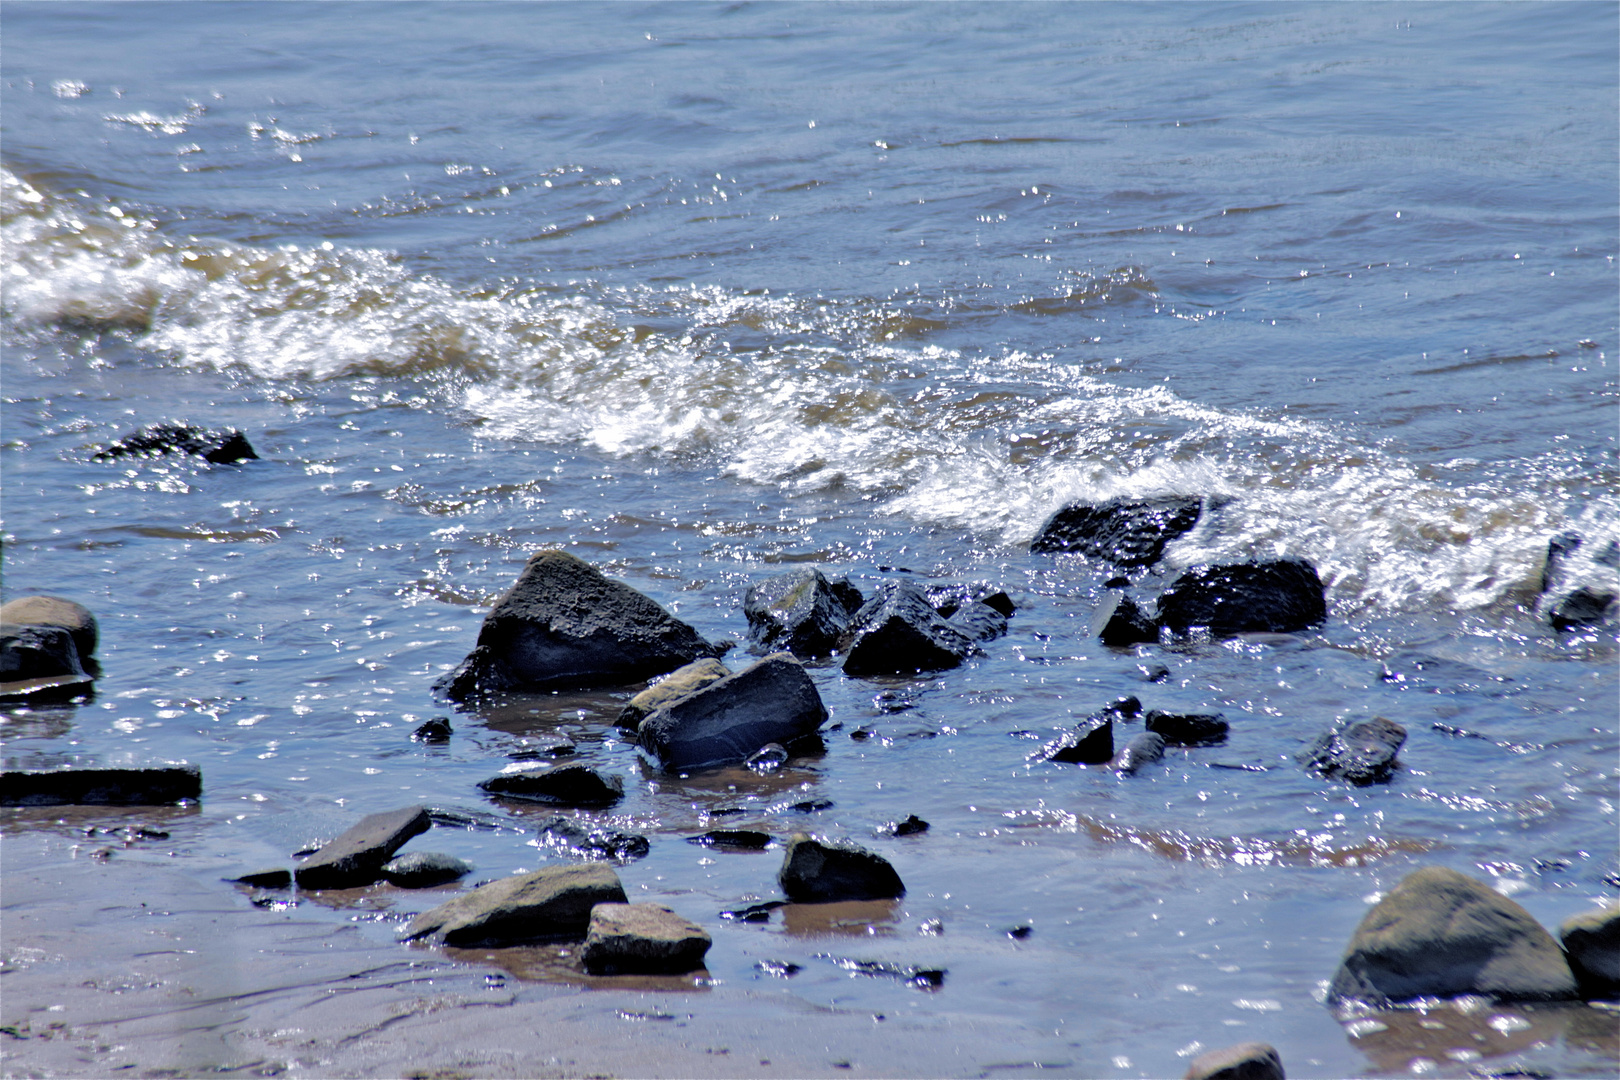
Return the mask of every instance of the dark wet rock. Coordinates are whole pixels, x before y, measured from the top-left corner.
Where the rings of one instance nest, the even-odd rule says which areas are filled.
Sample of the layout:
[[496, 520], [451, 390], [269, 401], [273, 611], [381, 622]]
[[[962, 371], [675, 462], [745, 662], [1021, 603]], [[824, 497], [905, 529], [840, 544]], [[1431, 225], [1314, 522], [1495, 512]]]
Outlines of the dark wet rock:
[[1006, 936], [1014, 940], [1027, 940], [1033, 933], [1033, 927], [1026, 925], [1016, 926], [1005, 931]]
[[507, 757], [514, 762], [549, 760], [574, 756], [577, 752], [577, 745], [560, 737], [552, 737], [541, 741], [524, 739], [521, 744], [507, 751]]
[[1108, 579], [1104, 583], [1104, 588], [1113, 589], [1123, 589], [1129, 587], [1131, 583], [1129, 578], [1123, 575], [1119, 575]]
[[761, 923], [768, 922], [771, 912], [787, 905], [787, 901], [778, 900], [759, 903], [737, 909], [722, 911], [720, 917], [727, 920], [754, 923]]
[[831, 808], [835, 804], [830, 800], [819, 797], [790, 804], [787, 809], [801, 813], [812, 813]]
[[816, 733], [829, 715], [814, 684], [800, 663], [789, 654], [779, 652], [651, 713], [640, 725], [637, 741], [667, 769], [678, 770], [745, 761], [766, 743], [788, 744]]
[[874, 707], [883, 714], [891, 715], [910, 710], [916, 707], [916, 703], [908, 692], [902, 690], [890, 689], [879, 692], [874, 696], [873, 701]]
[[1274, 1047], [1262, 1042], [1248, 1042], [1209, 1051], [1196, 1056], [1189, 1064], [1184, 1080], [1285, 1080], [1285, 1074], [1280, 1055]]
[[1099, 715], [1082, 720], [1075, 730], [1064, 733], [1031, 756], [1031, 760], [1063, 763], [1104, 764], [1113, 760], [1115, 751], [1112, 717], [1108, 715]]
[[590, 859], [603, 859], [626, 862], [645, 857], [650, 852], [650, 843], [646, 837], [594, 826], [587, 822], [558, 816], [542, 823], [539, 828], [540, 836], [548, 846], [574, 856]]
[[629, 700], [616, 719], [616, 726], [633, 731], [637, 729], [644, 718], [659, 708], [679, 700], [733, 673], [719, 660], [709, 656], [684, 666], [657, 680]]
[[1325, 588], [1313, 566], [1304, 559], [1288, 558], [1268, 561], [1196, 567], [1179, 576], [1158, 598], [1159, 624], [1180, 635], [1195, 627], [1206, 627], [1218, 637], [1249, 632], [1294, 632], [1318, 625], [1326, 619]]
[[[1611, 588], [1575, 583], [1579, 575], [1576, 556], [1584, 544], [1583, 538], [1575, 532], [1566, 532], [1550, 538], [1538, 591], [1546, 598], [1541, 605], [1548, 623], [1560, 633], [1606, 622], [1611, 618], [1620, 595]], [[1612, 541], [1605, 549], [1589, 559], [1590, 565], [1614, 568], [1620, 565], [1620, 541]]]
[[843, 670], [848, 675], [859, 677], [904, 674], [942, 670], [957, 667], [968, 657], [980, 651], [970, 638], [937, 614], [917, 584], [905, 580], [885, 582], [853, 619], [854, 635], [847, 647]]
[[125, 436], [92, 456], [97, 460], [112, 460], [128, 456], [153, 457], [171, 453], [184, 453], [199, 456], [212, 463], [233, 464], [258, 458], [245, 436], [235, 429], [208, 430], [184, 424], [160, 423], [151, 425]]
[[594, 906], [606, 903], [624, 904], [628, 901], [616, 872], [601, 862], [550, 866], [527, 874], [517, 875], [485, 884], [415, 917], [405, 930], [404, 940], [432, 939], [454, 947], [501, 947], [535, 941], [581, 938], [586, 933]]
[[1297, 756], [1302, 765], [1324, 776], [1360, 786], [1387, 781], [1397, 766], [1397, 755], [1406, 738], [1405, 727], [1381, 717], [1352, 724], [1341, 730], [1328, 730]]
[[232, 882], [259, 888], [276, 889], [290, 888], [294, 879], [291, 871], [285, 868], [272, 868], [251, 872], [228, 880]]
[[648, 903], [602, 903], [592, 910], [586, 939], [580, 955], [587, 972], [599, 975], [626, 974], [680, 974], [700, 968], [713, 939], [702, 928], [660, 905]]
[[963, 605], [947, 618], [947, 623], [973, 642], [995, 639], [1008, 631], [1008, 617], [1000, 611], [986, 603], [975, 600]]
[[863, 742], [871, 739], [877, 737], [877, 729], [871, 725], [864, 725], [849, 732], [849, 737], [852, 741]]
[[1124, 719], [1129, 720], [1141, 715], [1142, 707], [1140, 700], [1135, 695], [1128, 695], [1117, 699], [1106, 706], [1100, 712]]
[[1606, 622], [1615, 606], [1620, 595], [1612, 591], [1582, 586], [1559, 601], [1548, 614], [1548, 622], [1559, 633]]
[[44, 595], [36, 595], [14, 599], [0, 607], [0, 624], [10, 624], [57, 627], [70, 632], [81, 664], [91, 659], [97, 649], [99, 633], [97, 620], [90, 610], [77, 602], [59, 597]]
[[446, 807], [430, 807], [428, 811], [430, 819], [434, 825], [461, 829], [484, 831], [499, 831], [507, 827], [504, 820], [486, 812]]
[[435, 689], [460, 702], [486, 693], [589, 689], [644, 681], [702, 658], [719, 656], [725, 648], [705, 641], [692, 627], [670, 615], [653, 600], [623, 583], [613, 581], [570, 553], [552, 550], [532, 556], [517, 581], [485, 618], [475, 648], [456, 669], [436, 682]]
[[829, 583], [833, 592], [851, 615], [858, 611], [865, 603], [865, 598], [860, 589], [856, 586], [846, 577], [834, 578]]
[[1428, 866], [1407, 876], [1368, 912], [1354, 934], [1328, 992], [1329, 1004], [1360, 1000], [1376, 1007], [1423, 997], [1449, 998], [1475, 994], [1502, 1001], [1566, 999], [1575, 996], [1576, 982], [1562, 951], [1549, 933], [1519, 905], [1483, 883], [1447, 868]]
[[930, 827], [929, 823], [913, 814], [897, 822], [888, 823], [882, 830], [885, 834], [896, 837], [919, 835], [927, 831]]
[[369, 815], [315, 852], [308, 860], [296, 868], [295, 877], [300, 888], [311, 890], [353, 888], [370, 884], [381, 878], [383, 867], [409, 839], [429, 829], [433, 823], [426, 809], [420, 806], [411, 806], [391, 811]]
[[440, 716], [432, 718], [421, 725], [412, 733], [412, 739], [426, 743], [435, 744], [442, 744], [448, 742], [453, 731], [449, 718]]
[[1173, 714], [1151, 709], [1147, 714], [1144, 723], [1146, 729], [1163, 736], [1167, 744], [1187, 746], [1207, 746], [1225, 742], [1229, 732], [1229, 723], [1216, 714]]
[[1580, 913], [1564, 920], [1559, 929], [1559, 936], [1571, 969], [1578, 981], [1583, 997], [1615, 1000], [1620, 991], [1620, 904]]
[[1538, 591], [1543, 594], [1547, 593], [1562, 574], [1569, 559], [1581, 547], [1583, 540], [1579, 534], [1567, 531], [1550, 538], [1544, 563]]
[[1105, 598], [1093, 618], [1089, 633], [1107, 646], [1115, 648], [1128, 648], [1137, 644], [1149, 644], [1158, 642], [1160, 633], [1158, 625], [1143, 612], [1133, 600], [1116, 592]]
[[1111, 562], [1120, 567], [1144, 567], [1159, 561], [1168, 542], [1190, 531], [1198, 521], [1204, 501], [1197, 497], [1166, 497], [1143, 500], [1114, 499], [1100, 504], [1073, 504], [1058, 511], [1044, 524], [1031, 544], [1031, 552], [1076, 552]]
[[945, 969], [927, 969], [881, 961], [868, 961], [822, 953], [816, 954], [818, 959], [829, 960], [836, 966], [852, 973], [865, 976], [896, 978], [915, 988], [933, 990], [942, 986], [948, 973]]
[[1005, 591], [987, 583], [979, 583], [971, 585], [938, 585], [925, 587], [924, 594], [930, 604], [942, 618], [950, 619], [964, 607], [976, 602], [985, 604], [1006, 618], [1011, 619], [1018, 606]]
[[787, 651], [801, 658], [821, 657], [833, 652], [848, 631], [851, 617], [857, 609], [846, 606], [847, 590], [836, 590], [818, 568], [803, 567], [753, 584], [746, 593], [743, 608], [748, 622], [750, 649], [757, 653]]
[[402, 888], [426, 888], [455, 881], [472, 872], [473, 865], [463, 860], [442, 852], [414, 852], [392, 859], [382, 867], [382, 875], [390, 884]]
[[770, 834], [756, 830], [740, 829], [731, 830], [712, 830], [688, 839], [689, 843], [712, 848], [742, 850], [764, 850], [772, 841]]
[[5, 684], [50, 678], [69, 677], [76, 679], [88, 679], [72, 633], [61, 626], [0, 623], [0, 682]]
[[1127, 774], [1134, 773], [1144, 766], [1162, 759], [1166, 743], [1163, 737], [1154, 732], [1146, 731], [1134, 735], [1112, 761], [1111, 766], [1116, 771]]
[[766, 774], [778, 771], [786, 762], [789, 756], [787, 749], [778, 743], [772, 742], [765, 745], [748, 757], [745, 762], [746, 767], [757, 773]]
[[200, 769], [196, 765], [171, 764], [141, 768], [87, 768], [72, 766], [62, 768], [7, 770], [0, 774], [0, 806], [108, 805], [167, 805], [201, 797], [202, 787]]
[[831, 844], [804, 834], [796, 834], [788, 843], [778, 880], [785, 895], [794, 902], [821, 902], [893, 898], [902, 896], [906, 890], [900, 878], [886, 859], [853, 844]]
[[540, 802], [554, 805], [596, 807], [611, 805], [623, 798], [623, 782], [618, 776], [604, 777], [581, 762], [559, 765], [514, 765], [477, 786], [486, 793], [495, 796]]
[[1144, 665], [1140, 668], [1144, 681], [1151, 683], [1161, 683], [1167, 680], [1171, 674], [1169, 668], [1161, 664]]

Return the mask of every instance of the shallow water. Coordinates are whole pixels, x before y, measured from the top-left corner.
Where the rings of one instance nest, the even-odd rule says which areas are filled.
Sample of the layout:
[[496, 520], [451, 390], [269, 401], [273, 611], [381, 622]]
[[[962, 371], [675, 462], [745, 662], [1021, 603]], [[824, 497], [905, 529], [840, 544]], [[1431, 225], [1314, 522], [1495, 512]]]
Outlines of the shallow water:
[[[1615, 411], [1616, 13], [1603, 5], [1104, 6], [37, 5], [8, 3], [4, 46], [4, 589], [78, 598], [101, 619], [103, 674], [91, 701], [4, 716], [6, 761], [187, 759], [203, 767], [205, 799], [170, 830], [193, 873], [275, 863], [362, 813], [416, 802], [493, 814], [503, 827], [427, 834], [492, 878], [560, 857], [535, 844], [532, 809], [482, 800], [474, 786], [542, 736], [566, 735], [585, 761], [627, 778], [614, 824], [652, 837], [652, 855], [620, 869], [628, 890], [669, 903], [714, 933], [705, 1007], [731, 1017], [811, 1005], [999, 1034], [1017, 1053], [962, 1038], [961, 1071], [1177, 1076], [1194, 1050], [1258, 1037], [1277, 1045], [1291, 1075], [1462, 1074], [1484, 1062], [1607, 1076], [1620, 1058], [1610, 1013], [1546, 1010], [1521, 1027], [1481, 1011], [1452, 1044], [1403, 1018], [1338, 1020], [1318, 1000], [1367, 901], [1418, 865], [1438, 862], [1490, 880], [1549, 925], [1616, 893], [1617, 640], [1613, 629], [1553, 635], [1535, 597], [1548, 537], [1570, 528], [1586, 537], [1575, 580], [1612, 587], [1616, 572], [1589, 558], [1620, 533]], [[562, 545], [655, 598], [713, 640], [742, 640], [748, 583], [806, 561], [857, 581], [995, 582], [1020, 603], [1009, 634], [960, 671], [870, 682], [812, 669], [838, 729], [779, 774], [658, 775], [611, 727], [625, 691], [524, 698], [455, 713], [430, 693], [532, 551]], [[1043, 519], [1069, 499], [1172, 492], [1227, 496], [1148, 581], [1199, 562], [1277, 553], [1311, 558], [1329, 585], [1330, 621], [1312, 633], [1109, 651], [1086, 634], [1110, 568], [1025, 550]], [[838, 914], [789, 907], [762, 925], [724, 921], [718, 912], [773, 895], [777, 854], [718, 853], [683, 842], [702, 828], [752, 824], [854, 837], [893, 859], [909, 889], [898, 905]], [[1221, 711], [1233, 725], [1228, 745], [1178, 752], [1134, 777], [1025, 762], [1038, 741], [1124, 693], [1152, 708]], [[1292, 754], [1330, 723], [1374, 714], [1407, 726], [1404, 767], [1387, 786], [1350, 790], [1299, 771]], [[263, 459], [231, 468], [181, 460], [96, 462], [96, 448], [160, 418], [242, 428]], [[375, 947], [438, 896], [382, 890], [336, 904], [301, 899], [299, 919], [354, 926]], [[39, 814], [9, 818], [7, 847], [46, 867], [78, 834]], [[527, 953], [450, 961], [567, 988], [592, 983]], [[948, 972], [934, 991], [838, 966], [847, 958]], [[410, 729], [442, 713], [457, 726], [448, 749], [412, 744]], [[898, 1050], [851, 1063], [856, 1072], [930, 1072]], [[913, 812], [933, 825], [923, 836], [883, 840], [873, 830]], [[726, 996], [762, 984], [794, 1006]]]

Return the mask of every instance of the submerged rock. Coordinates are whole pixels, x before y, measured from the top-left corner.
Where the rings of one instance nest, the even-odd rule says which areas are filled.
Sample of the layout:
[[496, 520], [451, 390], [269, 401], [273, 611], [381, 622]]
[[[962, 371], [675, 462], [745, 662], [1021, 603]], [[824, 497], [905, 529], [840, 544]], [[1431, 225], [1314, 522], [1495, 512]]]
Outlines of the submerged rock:
[[1576, 981], [1561, 950], [1548, 932], [1519, 905], [1484, 884], [1448, 868], [1426, 867], [1411, 874], [1369, 911], [1354, 934], [1328, 992], [1329, 1004], [1360, 1000], [1376, 1007], [1423, 997], [1449, 998], [1476, 994], [1501, 1001], [1566, 999], [1575, 996]]
[[1076, 552], [1109, 561], [1120, 567], [1138, 567], [1151, 565], [1161, 558], [1166, 544], [1194, 528], [1204, 507], [1201, 497], [1165, 497], [1143, 500], [1113, 499], [1100, 504], [1072, 504], [1058, 511], [1043, 525], [1030, 545], [1033, 552]]
[[1201, 1053], [1190, 1062], [1184, 1080], [1286, 1080], [1281, 1058], [1276, 1049], [1268, 1044], [1260, 1042], [1249, 1042]]
[[381, 878], [383, 867], [406, 841], [430, 828], [433, 823], [426, 809], [419, 805], [367, 816], [335, 839], [319, 848], [309, 859], [296, 868], [295, 877], [300, 888], [312, 890], [352, 888], [370, 884]]
[[1032, 760], [1048, 761], [1061, 763], [1104, 764], [1113, 760], [1115, 751], [1112, 719], [1110, 715], [1104, 714], [1083, 720], [1074, 731], [1067, 732], [1032, 755]]
[[1302, 765], [1327, 777], [1360, 786], [1387, 781], [1397, 766], [1397, 755], [1406, 738], [1406, 730], [1400, 725], [1381, 717], [1358, 722], [1342, 730], [1328, 730], [1297, 756]]
[[[758, 582], [747, 590], [743, 606], [749, 627], [750, 650], [760, 653], [787, 651], [801, 658], [821, 657], [831, 653], [848, 630], [851, 617], [860, 606], [858, 589], [836, 590], [818, 568], [805, 567]], [[857, 601], [853, 608], [846, 603], [851, 598]]]
[[679, 668], [656, 681], [630, 699], [616, 719], [616, 727], [635, 731], [645, 717], [660, 708], [683, 698], [732, 673], [718, 658], [706, 657]]
[[108, 805], [166, 805], [200, 797], [202, 788], [200, 767], [188, 764], [172, 764], [142, 768], [85, 768], [73, 766], [63, 768], [7, 770], [0, 774], [0, 806]]
[[800, 663], [786, 652], [764, 658], [740, 672], [714, 682], [650, 714], [640, 725], [637, 741], [667, 769], [678, 770], [745, 761], [768, 743], [788, 744], [814, 734], [828, 715], [817, 689]]
[[1613, 1001], [1620, 992], [1620, 904], [1580, 913], [1564, 920], [1560, 927], [1559, 936], [1568, 961], [1584, 996]]
[[212, 463], [233, 464], [258, 458], [245, 436], [236, 429], [207, 430], [184, 424], [160, 423], [151, 425], [125, 436], [92, 456], [97, 460], [112, 460], [128, 456], [154, 457], [170, 453], [185, 453], [199, 456]]
[[1563, 632], [1606, 622], [1620, 595], [1610, 590], [1600, 590], [1582, 586], [1565, 597], [1553, 607], [1548, 616], [1549, 623], [1556, 631]]
[[0, 624], [10, 624], [57, 627], [67, 631], [72, 638], [81, 663], [89, 661], [98, 647], [99, 627], [94, 615], [89, 609], [74, 601], [44, 594], [14, 599], [0, 607]]
[[1168, 744], [1187, 746], [1203, 746], [1219, 744], [1226, 741], [1229, 730], [1229, 724], [1217, 714], [1173, 714], [1151, 709], [1145, 717], [1144, 725], [1147, 730], [1161, 735]]
[[584, 937], [589, 924], [592, 908], [603, 903], [628, 903], [617, 873], [600, 862], [551, 867], [493, 882], [458, 896], [414, 918], [404, 931], [403, 940], [433, 939], [455, 947], [500, 947], [536, 941]]
[[885, 583], [856, 615], [853, 621], [854, 635], [847, 647], [843, 671], [854, 677], [919, 673], [953, 668], [980, 651], [966, 634], [939, 616], [918, 586], [904, 580]]
[[1104, 645], [1115, 648], [1128, 648], [1136, 644], [1158, 643], [1160, 633], [1158, 625], [1143, 612], [1133, 600], [1115, 592], [1102, 602], [1092, 620], [1090, 635], [1100, 640]]
[[719, 656], [725, 648], [706, 642], [692, 627], [670, 615], [653, 600], [625, 584], [611, 580], [572, 554], [556, 550], [539, 552], [529, 560], [519, 578], [485, 618], [475, 648], [455, 670], [437, 681], [434, 688], [459, 702], [485, 693], [589, 689], [644, 681], [702, 658]]
[[392, 859], [382, 867], [381, 874], [389, 883], [401, 888], [426, 888], [455, 881], [471, 872], [474, 868], [469, 862], [441, 852], [414, 852]]
[[1251, 632], [1294, 632], [1318, 625], [1326, 619], [1325, 588], [1312, 564], [1297, 557], [1277, 560], [1195, 567], [1178, 577], [1158, 598], [1159, 624], [1182, 636], [1194, 627], [1205, 627], [1218, 637]]
[[480, 783], [478, 787], [490, 795], [541, 802], [555, 805], [597, 807], [611, 805], [623, 798], [623, 782], [618, 776], [604, 777], [581, 762], [561, 765], [525, 764], [510, 765], [501, 773]]
[[1166, 743], [1163, 737], [1155, 732], [1144, 731], [1132, 737], [1111, 763], [1111, 768], [1123, 774], [1133, 774], [1145, 765], [1162, 760]]
[[541, 824], [539, 831], [547, 846], [559, 849], [568, 854], [589, 859], [607, 859], [626, 862], [645, 857], [650, 852], [650, 843], [646, 837], [593, 826], [584, 821], [558, 816]]
[[791, 901], [799, 903], [896, 898], [904, 895], [905, 887], [893, 867], [883, 857], [852, 844], [830, 844], [805, 834], [796, 834], [788, 843], [778, 880], [783, 892]]
[[930, 829], [930, 823], [911, 813], [903, 820], [888, 823], [879, 830], [889, 836], [900, 837], [922, 834]]
[[433, 717], [414, 730], [411, 736], [413, 740], [431, 744], [440, 744], [447, 743], [454, 732], [448, 717]]
[[663, 906], [649, 903], [600, 903], [591, 911], [587, 935], [581, 954], [583, 965], [589, 973], [601, 975], [624, 974], [681, 974], [701, 967], [713, 940], [702, 928]]

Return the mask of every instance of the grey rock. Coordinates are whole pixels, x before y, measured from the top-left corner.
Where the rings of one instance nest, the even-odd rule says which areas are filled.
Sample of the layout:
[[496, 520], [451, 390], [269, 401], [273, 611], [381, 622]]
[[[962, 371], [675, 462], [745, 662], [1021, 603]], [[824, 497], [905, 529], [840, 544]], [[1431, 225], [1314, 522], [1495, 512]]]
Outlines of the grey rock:
[[1613, 1000], [1620, 994], [1620, 904], [1576, 914], [1560, 924], [1560, 938], [1567, 958], [1585, 996]]
[[804, 567], [757, 582], [746, 592], [743, 608], [749, 627], [750, 650], [759, 653], [787, 651], [801, 658], [814, 658], [832, 653], [848, 630], [852, 611], [818, 568]]
[[1167, 744], [1189, 746], [1207, 746], [1225, 742], [1229, 732], [1229, 724], [1218, 715], [1204, 714], [1173, 714], [1151, 709], [1146, 715], [1144, 725], [1147, 730], [1160, 734]]
[[1104, 600], [1093, 617], [1089, 635], [1100, 640], [1107, 646], [1115, 648], [1128, 648], [1132, 645], [1158, 642], [1160, 633], [1158, 625], [1144, 613], [1132, 599], [1114, 592]]
[[1397, 755], [1406, 738], [1405, 728], [1381, 716], [1358, 722], [1342, 730], [1328, 730], [1297, 756], [1302, 765], [1327, 777], [1360, 786], [1387, 781], [1397, 766]]
[[617, 717], [616, 726], [635, 731], [645, 717], [660, 708], [689, 695], [733, 673], [719, 660], [714, 658], [704, 658], [679, 668], [656, 681], [630, 699]]
[[539, 553], [529, 560], [518, 580], [486, 616], [475, 648], [456, 670], [439, 679], [434, 688], [456, 701], [489, 693], [588, 689], [640, 682], [703, 658], [721, 655], [725, 648], [707, 642], [689, 625], [673, 617], [654, 601], [623, 583], [613, 581], [570, 553], [552, 550]]
[[1314, 567], [1304, 559], [1288, 558], [1277, 560], [1195, 567], [1180, 576], [1159, 596], [1158, 604], [1159, 624], [1182, 636], [1194, 627], [1206, 627], [1218, 637], [1251, 632], [1295, 632], [1318, 625], [1326, 619], [1325, 589]]
[[660, 905], [647, 903], [600, 903], [592, 910], [587, 935], [581, 954], [583, 965], [591, 974], [680, 974], [700, 968], [713, 939], [702, 928]]
[[106, 805], [166, 805], [200, 797], [202, 788], [200, 767], [188, 764], [171, 764], [142, 768], [88, 768], [74, 767], [34, 770], [8, 770], [0, 774], [0, 806]]
[[406, 841], [430, 828], [432, 823], [427, 810], [419, 805], [369, 815], [318, 850], [295, 870], [295, 877], [300, 888], [312, 890], [351, 888], [372, 884], [382, 876], [382, 868]]
[[1143, 500], [1113, 499], [1100, 504], [1073, 504], [1060, 509], [1041, 528], [1031, 544], [1031, 551], [1048, 553], [1075, 552], [1106, 560], [1124, 568], [1146, 566], [1159, 561], [1167, 543], [1191, 530], [1199, 519], [1204, 501], [1197, 497], [1165, 497]]
[[151, 425], [125, 436], [94, 455], [95, 460], [112, 460], [128, 456], [153, 457], [171, 453], [185, 453], [199, 456], [212, 463], [231, 464], [258, 458], [245, 436], [235, 429], [207, 430], [184, 424], [160, 423]]
[[597, 807], [611, 805], [623, 798], [623, 782], [618, 776], [604, 777], [583, 763], [570, 763], [559, 765], [516, 765], [477, 785], [489, 795], [541, 802], [554, 805]]
[[714, 682], [650, 714], [640, 725], [637, 741], [667, 769], [678, 770], [745, 761], [767, 743], [787, 744], [814, 734], [829, 715], [817, 690], [801, 664], [789, 654], [780, 653], [764, 658], [741, 671]]
[[986, 603], [975, 600], [963, 605], [947, 618], [947, 624], [959, 631], [971, 641], [984, 641], [996, 638], [1007, 632], [1009, 618], [1000, 611]]
[[1083, 720], [1074, 731], [1067, 732], [1032, 755], [1032, 760], [1066, 763], [1104, 764], [1113, 760], [1115, 751], [1112, 716], [1100, 715]]
[[1474, 994], [1500, 1000], [1556, 1000], [1575, 996], [1576, 981], [1556, 941], [1522, 907], [1484, 884], [1448, 868], [1426, 867], [1411, 874], [1369, 911], [1355, 932], [1328, 992], [1329, 1004], [1358, 1000], [1376, 1006], [1423, 997], [1449, 998]]
[[382, 875], [389, 883], [402, 888], [426, 888], [454, 881], [473, 871], [473, 865], [461, 859], [442, 852], [413, 852], [393, 859], [382, 867]]
[[58, 627], [67, 630], [72, 637], [81, 663], [90, 659], [97, 649], [99, 632], [97, 621], [90, 610], [77, 602], [59, 597], [44, 595], [37, 595], [14, 599], [0, 607], [0, 624], [14, 624]]
[[904, 896], [905, 888], [898, 874], [884, 858], [853, 844], [831, 844], [805, 834], [795, 834], [787, 846], [778, 880], [785, 895], [793, 902], [821, 902], [894, 898]]
[[1262, 1042], [1248, 1042], [1209, 1051], [1195, 1057], [1189, 1064], [1184, 1080], [1286, 1080], [1285, 1074], [1280, 1056], [1274, 1047]]
[[287, 868], [272, 868], [247, 873], [228, 881], [260, 888], [279, 889], [289, 888], [293, 883], [293, 874]]
[[58, 677], [88, 678], [73, 636], [68, 629], [59, 626], [0, 623], [0, 684]]
[[485, 884], [415, 917], [405, 930], [404, 940], [432, 939], [456, 947], [498, 947], [536, 941], [584, 937], [588, 927], [592, 908], [601, 903], [628, 903], [617, 873], [600, 862], [549, 867]]
[[1143, 731], [1132, 737], [1114, 759], [1110, 766], [1116, 771], [1126, 774], [1133, 774], [1145, 765], [1162, 760], [1166, 743], [1163, 737], [1155, 732]]
[[614, 860], [622, 863], [645, 857], [650, 852], [650, 843], [646, 837], [594, 826], [584, 821], [556, 816], [540, 826], [541, 837], [548, 846], [581, 858]]
[[953, 668], [980, 651], [970, 638], [937, 614], [921, 590], [911, 581], [891, 581], [883, 584], [853, 619], [854, 634], [847, 647], [843, 671], [854, 677], [919, 673]]

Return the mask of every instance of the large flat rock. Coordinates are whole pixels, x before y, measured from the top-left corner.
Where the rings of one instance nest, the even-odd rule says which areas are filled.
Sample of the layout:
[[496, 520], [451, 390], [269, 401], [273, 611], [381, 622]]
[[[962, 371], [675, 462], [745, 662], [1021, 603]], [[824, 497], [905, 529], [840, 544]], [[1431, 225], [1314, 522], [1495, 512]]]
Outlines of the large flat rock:
[[1292, 633], [1321, 624], [1326, 618], [1325, 588], [1313, 565], [1301, 558], [1283, 559], [1194, 567], [1176, 579], [1158, 598], [1158, 623], [1178, 634], [1185, 634], [1193, 627], [1203, 627], [1219, 637], [1252, 632]]
[[660, 905], [647, 903], [628, 904], [602, 903], [592, 909], [587, 935], [581, 954], [584, 967], [593, 974], [680, 974], [700, 968], [713, 939], [702, 928]]
[[649, 715], [641, 724], [637, 736], [642, 747], [656, 756], [665, 769], [687, 769], [744, 761], [768, 743], [786, 744], [814, 734], [829, 716], [817, 689], [801, 664], [786, 652], [766, 657], [738, 673], [713, 682]]
[[352, 888], [371, 884], [383, 876], [383, 867], [406, 841], [431, 827], [432, 822], [426, 808], [414, 806], [370, 815], [318, 850], [294, 871], [299, 888], [314, 890]]
[[404, 940], [434, 939], [452, 947], [498, 947], [535, 941], [580, 938], [586, 935], [593, 907], [600, 904], [628, 902], [617, 874], [602, 862], [550, 867], [488, 883], [417, 916], [406, 928]]

